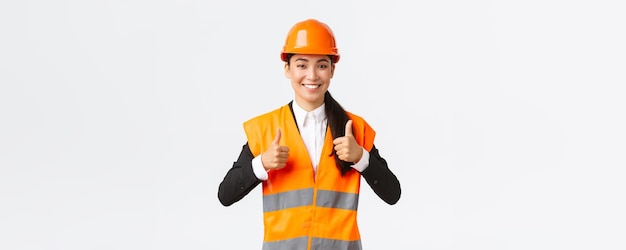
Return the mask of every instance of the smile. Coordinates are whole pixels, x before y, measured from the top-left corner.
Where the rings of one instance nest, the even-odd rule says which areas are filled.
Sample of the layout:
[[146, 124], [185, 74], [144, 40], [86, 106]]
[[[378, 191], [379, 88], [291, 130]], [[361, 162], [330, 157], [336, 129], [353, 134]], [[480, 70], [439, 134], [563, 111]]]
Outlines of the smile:
[[322, 85], [320, 84], [302, 84], [302, 86], [306, 87], [304, 88], [312, 89], [316, 89], [320, 87]]

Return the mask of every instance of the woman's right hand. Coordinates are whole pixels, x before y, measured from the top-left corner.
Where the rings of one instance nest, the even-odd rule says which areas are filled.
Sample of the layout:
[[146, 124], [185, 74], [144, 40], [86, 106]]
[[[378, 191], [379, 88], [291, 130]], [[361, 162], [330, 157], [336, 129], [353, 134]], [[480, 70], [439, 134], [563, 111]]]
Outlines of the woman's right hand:
[[277, 129], [276, 137], [269, 147], [267, 151], [262, 154], [261, 159], [263, 166], [267, 171], [272, 170], [277, 170], [282, 168], [286, 166], [286, 164], [289, 154], [289, 148], [286, 146], [280, 146], [279, 144], [281, 137], [281, 133], [280, 129]]

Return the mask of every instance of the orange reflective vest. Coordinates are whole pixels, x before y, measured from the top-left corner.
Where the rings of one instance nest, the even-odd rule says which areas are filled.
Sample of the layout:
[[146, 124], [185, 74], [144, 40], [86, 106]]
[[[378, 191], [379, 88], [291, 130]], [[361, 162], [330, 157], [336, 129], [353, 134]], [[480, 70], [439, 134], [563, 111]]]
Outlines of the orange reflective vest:
[[[304, 143], [300, 135], [289, 105], [285, 105], [277, 109], [246, 121], [244, 127], [250, 149], [255, 157], [264, 152], [274, 139], [277, 127], [281, 130], [281, 144], [289, 147], [289, 156], [286, 167], [279, 170], [268, 172], [268, 179], [262, 183], [263, 197], [264, 238], [263, 249], [337, 249], [361, 249], [360, 235], [357, 224], [357, 212], [361, 177], [357, 170], [353, 170], [342, 176], [335, 164], [335, 159], [332, 153], [333, 145], [330, 129], [327, 127], [324, 144], [316, 174], [314, 173], [311, 161]], [[353, 134], [357, 143], [369, 152], [373, 146], [375, 131], [360, 117], [348, 112], [348, 116], [353, 122]]]

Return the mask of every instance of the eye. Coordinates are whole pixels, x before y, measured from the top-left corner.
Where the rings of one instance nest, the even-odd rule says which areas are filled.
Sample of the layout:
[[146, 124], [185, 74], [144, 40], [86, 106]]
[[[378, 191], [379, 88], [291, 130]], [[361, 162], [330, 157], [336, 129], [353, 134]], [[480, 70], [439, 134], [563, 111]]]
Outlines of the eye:
[[306, 67], [306, 65], [302, 64], [297, 64], [296, 67], [300, 69], [305, 69]]
[[324, 64], [320, 65], [319, 64], [318, 68], [323, 69], [329, 68], [328, 67], [328, 65]]

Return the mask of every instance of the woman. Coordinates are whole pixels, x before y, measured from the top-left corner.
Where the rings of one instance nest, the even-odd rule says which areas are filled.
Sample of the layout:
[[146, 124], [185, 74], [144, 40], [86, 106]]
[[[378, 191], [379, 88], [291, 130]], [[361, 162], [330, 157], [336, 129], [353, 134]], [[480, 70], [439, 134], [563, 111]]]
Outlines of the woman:
[[381, 199], [392, 206], [399, 200], [401, 191], [399, 181], [390, 170], [374, 145], [375, 132], [362, 117], [345, 111], [328, 91], [335, 67], [340, 58], [333, 33], [327, 25], [314, 19], [297, 22], [289, 32], [280, 58], [285, 62], [284, 73], [291, 83], [295, 96], [294, 100], [283, 106], [244, 122], [244, 128], [248, 141], [244, 146], [238, 159], [227, 173], [219, 187], [218, 197], [223, 206], [229, 206], [241, 199], [258, 185], [262, 183], [263, 193], [264, 240], [262, 249], [361, 249], [360, 233], [356, 222], [361, 175]]

